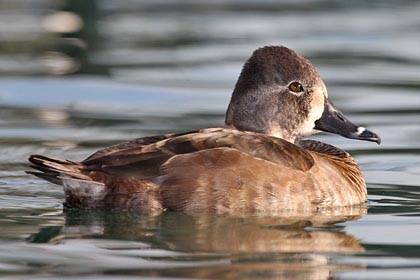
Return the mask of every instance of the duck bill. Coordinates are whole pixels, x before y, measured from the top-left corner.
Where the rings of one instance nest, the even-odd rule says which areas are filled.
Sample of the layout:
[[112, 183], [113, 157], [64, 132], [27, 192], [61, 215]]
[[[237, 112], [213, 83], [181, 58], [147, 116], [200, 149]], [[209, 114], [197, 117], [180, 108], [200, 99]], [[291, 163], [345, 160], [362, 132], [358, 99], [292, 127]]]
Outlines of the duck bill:
[[350, 121], [338, 110], [334, 106], [329, 100], [328, 98], [325, 98], [324, 107], [324, 111], [320, 119], [315, 122], [315, 129], [323, 131], [340, 135], [347, 138], [375, 142], [379, 145], [381, 141], [380, 137], [376, 134], [362, 127], [355, 124]]

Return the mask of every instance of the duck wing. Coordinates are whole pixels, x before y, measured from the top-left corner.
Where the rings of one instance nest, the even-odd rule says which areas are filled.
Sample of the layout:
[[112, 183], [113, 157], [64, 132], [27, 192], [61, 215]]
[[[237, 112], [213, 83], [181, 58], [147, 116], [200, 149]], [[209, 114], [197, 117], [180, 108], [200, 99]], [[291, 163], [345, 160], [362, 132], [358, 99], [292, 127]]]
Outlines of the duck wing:
[[183, 135], [192, 133], [196, 133], [198, 131], [193, 131], [177, 134], [167, 134], [154, 136], [150, 136], [136, 139], [120, 143], [101, 149], [90, 156], [84, 161], [93, 160], [114, 153], [119, 152], [125, 150], [136, 148], [140, 148], [163, 140]]
[[175, 135], [165, 135], [142, 138], [107, 148], [98, 152], [81, 162], [83, 165], [83, 171], [102, 171], [110, 174], [128, 176], [143, 179], [150, 179], [157, 176], [161, 173], [161, 166], [167, 161], [173, 157], [179, 155], [183, 155], [203, 151], [202, 157], [205, 157], [205, 153], [213, 149], [220, 148], [233, 149], [237, 152], [244, 153], [252, 157], [270, 162], [297, 170], [306, 171], [310, 169], [314, 163], [311, 154], [300, 147], [281, 139], [277, 138], [249, 132], [242, 132], [237, 130], [224, 128], [213, 128]]

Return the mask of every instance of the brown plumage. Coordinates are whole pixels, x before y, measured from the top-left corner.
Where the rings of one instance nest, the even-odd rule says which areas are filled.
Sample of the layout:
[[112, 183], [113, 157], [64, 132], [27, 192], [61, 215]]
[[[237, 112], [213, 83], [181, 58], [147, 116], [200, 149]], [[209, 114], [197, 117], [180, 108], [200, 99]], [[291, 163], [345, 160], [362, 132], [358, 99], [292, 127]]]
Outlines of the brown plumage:
[[359, 204], [366, 201], [366, 187], [360, 170], [349, 154], [337, 148], [320, 142], [300, 139], [318, 129], [335, 133], [351, 138], [379, 142], [379, 137], [371, 132], [350, 122], [329, 102], [324, 84], [310, 62], [298, 54], [284, 47], [266, 47], [256, 51], [245, 65], [234, 91], [227, 115], [226, 128], [210, 128], [188, 133], [147, 137], [109, 147], [99, 151], [80, 163], [53, 159], [34, 154], [28, 159], [36, 170], [29, 173], [65, 187], [66, 207], [127, 209], [139, 211], [158, 211], [167, 210], [193, 212], [208, 211], [223, 214], [260, 213], [272, 215], [289, 211], [312, 211], [324, 208]]

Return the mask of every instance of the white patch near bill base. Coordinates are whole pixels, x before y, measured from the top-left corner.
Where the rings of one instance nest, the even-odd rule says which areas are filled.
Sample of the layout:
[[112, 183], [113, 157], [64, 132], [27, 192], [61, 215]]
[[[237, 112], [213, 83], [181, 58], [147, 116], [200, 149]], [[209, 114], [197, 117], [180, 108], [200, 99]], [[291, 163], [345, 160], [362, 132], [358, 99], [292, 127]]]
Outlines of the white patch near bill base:
[[318, 86], [320, 87], [314, 89], [313, 98], [313, 100], [311, 104], [311, 110], [306, 121], [305, 121], [300, 129], [300, 136], [309, 136], [315, 133], [319, 132], [320, 131], [314, 129], [316, 120], [320, 119], [324, 111], [324, 92], [327, 92], [326, 91], [325, 87]]
[[357, 131], [357, 135], [361, 135], [366, 129], [367, 128], [362, 127], [358, 127]]

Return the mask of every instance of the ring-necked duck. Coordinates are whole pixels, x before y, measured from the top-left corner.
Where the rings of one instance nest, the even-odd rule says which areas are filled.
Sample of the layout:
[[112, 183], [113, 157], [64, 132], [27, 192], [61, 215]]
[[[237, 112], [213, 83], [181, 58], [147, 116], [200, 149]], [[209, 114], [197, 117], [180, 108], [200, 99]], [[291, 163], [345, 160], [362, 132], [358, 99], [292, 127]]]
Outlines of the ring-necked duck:
[[198, 131], [141, 138], [102, 149], [81, 162], [75, 162], [53, 159], [38, 155], [30, 155], [31, 166], [37, 170], [30, 173], [64, 187], [66, 207], [126, 209], [141, 211], [156, 211], [167, 210], [193, 212], [202, 211], [231, 214], [249, 212], [272, 214], [287, 211], [312, 211], [320, 208], [353, 205], [365, 202], [367, 198], [365, 182], [357, 165], [349, 154], [335, 147], [321, 142], [300, 139], [320, 130], [341, 135], [348, 138], [371, 141], [380, 143], [380, 138], [372, 132], [349, 121], [329, 100], [325, 85], [311, 62], [292, 50], [281, 46], [268, 46], [256, 50], [244, 66], [235, 87], [226, 115], [226, 126], [222, 128], [207, 128]]

